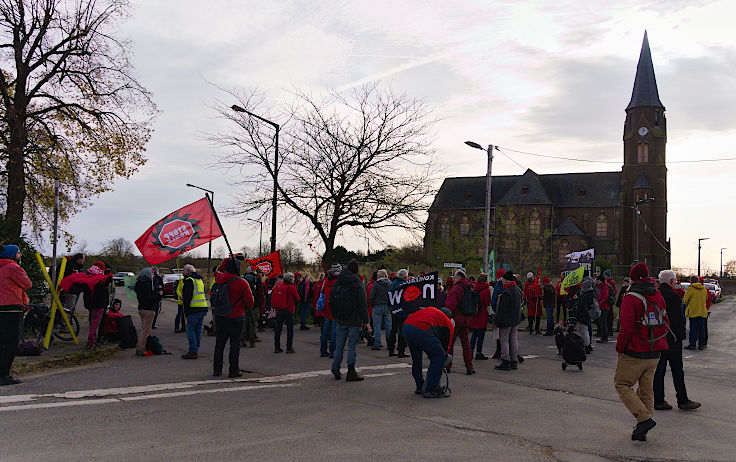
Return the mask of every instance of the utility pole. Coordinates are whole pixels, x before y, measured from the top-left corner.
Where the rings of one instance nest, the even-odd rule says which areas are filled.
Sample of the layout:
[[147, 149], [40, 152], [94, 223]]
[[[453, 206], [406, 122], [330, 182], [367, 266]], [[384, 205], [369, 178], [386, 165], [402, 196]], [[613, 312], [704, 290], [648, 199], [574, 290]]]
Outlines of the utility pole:
[[720, 277], [722, 280], [723, 276], [723, 250], [725, 250], [728, 248], [721, 248], [720, 251]]
[[701, 241], [710, 239], [708, 238], [699, 238], [698, 241], [698, 261], [697, 272], [697, 276], [700, 277], [701, 271]]
[[[484, 238], [484, 244], [483, 267], [484, 273], [488, 274], [489, 270], [488, 260], [489, 254], [489, 242], [491, 215], [492, 183], [492, 166], [494, 145], [489, 144], [487, 150], [487, 165], [486, 186], [485, 209]], [[483, 150], [482, 146], [477, 143], [470, 141], [466, 141], [465, 144], [474, 148]], [[495, 249], [495, 232], [494, 234], [494, 251]]]

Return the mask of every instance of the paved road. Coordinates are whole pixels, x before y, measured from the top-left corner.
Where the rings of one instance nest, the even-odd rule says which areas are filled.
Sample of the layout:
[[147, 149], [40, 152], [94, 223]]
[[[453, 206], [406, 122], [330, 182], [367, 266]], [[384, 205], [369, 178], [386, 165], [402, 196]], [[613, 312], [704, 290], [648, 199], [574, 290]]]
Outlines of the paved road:
[[[551, 338], [519, 333], [522, 352], [529, 357], [516, 372], [493, 371], [493, 361], [476, 361], [477, 375], [450, 374], [452, 397], [435, 401], [415, 396], [408, 362], [359, 346], [358, 364], [367, 380], [359, 383], [337, 382], [329, 375], [329, 360], [318, 356], [317, 330], [295, 332], [296, 355], [273, 354], [270, 330], [261, 334], [264, 340], [256, 349], [241, 349], [241, 367], [249, 371], [241, 380], [211, 378], [213, 338], [205, 337], [202, 358], [186, 362], [178, 357], [186, 348], [184, 337], [171, 329], [175, 306], [167, 301], [156, 332], [173, 355], [138, 359], [129, 349], [104, 364], [29, 378], [21, 386], [0, 388], [0, 461], [69, 460], [323, 460], [350, 457], [356, 460], [458, 460], [568, 461], [625, 460], [736, 460], [736, 403], [733, 384], [736, 361], [736, 303], [731, 298], [712, 309], [709, 350], [686, 353], [686, 380], [691, 398], [704, 403], [697, 412], [672, 411], [655, 413], [656, 426], [644, 444], [629, 440], [634, 420], [617, 399], [612, 383], [615, 354], [613, 343], [598, 347], [582, 371], [562, 371]], [[668, 376], [666, 395], [674, 402], [674, 389]]]

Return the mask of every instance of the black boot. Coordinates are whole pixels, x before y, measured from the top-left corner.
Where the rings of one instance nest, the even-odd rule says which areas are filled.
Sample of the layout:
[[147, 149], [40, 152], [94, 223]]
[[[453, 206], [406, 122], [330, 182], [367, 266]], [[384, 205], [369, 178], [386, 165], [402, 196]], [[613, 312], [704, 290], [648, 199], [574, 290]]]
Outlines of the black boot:
[[494, 359], [500, 359], [501, 357], [501, 345], [500, 340], [497, 340], [496, 346], [496, 350], [492, 357]]
[[348, 365], [348, 371], [346, 375], [346, 381], [363, 381], [364, 379], [362, 376], [358, 375], [354, 365]]
[[503, 361], [499, 364], [495, 366], [495, 369], [498, 370], [510, 370], [511, 368], [510, 362], [506, 360], [501, 360]]
[[510, 369], [513, 370], [517, 370], [518, 368], [518, 361], [510, 361]]

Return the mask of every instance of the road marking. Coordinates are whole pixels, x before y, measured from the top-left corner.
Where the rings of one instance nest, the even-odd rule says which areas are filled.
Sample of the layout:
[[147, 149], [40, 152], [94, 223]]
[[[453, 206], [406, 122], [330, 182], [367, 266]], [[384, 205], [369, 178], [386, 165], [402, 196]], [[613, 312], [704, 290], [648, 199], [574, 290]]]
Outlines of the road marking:
[[387, 372], [383, 373], [369, 374], [364, 374], [363, 377], [378, 377], [391, 376], [399, 374], [399, 372]]
[[109, 399], [103, 399], [69, 402], [43, 403], [0, 407], [0, 412], [19, 410], [36, 409], [52, 408], [73, 406], [112, 403], [119, 402], [119, 400], [114, 398]]
[[694, 357], [694, 355], [687, 355], [689, 356], [685, 356], [684, 359], [688, 359]]
[[540, 356], [534, 355], [523, 355], [521, 356], [525, 359], [532, 359], [537, 358]]

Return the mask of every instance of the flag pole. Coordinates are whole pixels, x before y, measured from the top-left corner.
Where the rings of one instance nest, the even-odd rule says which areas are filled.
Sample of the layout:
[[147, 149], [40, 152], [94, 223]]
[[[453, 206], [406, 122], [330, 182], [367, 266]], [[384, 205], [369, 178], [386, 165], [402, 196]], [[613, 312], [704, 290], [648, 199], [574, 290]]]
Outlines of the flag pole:
[[231, 258], [234, 258], [234, 253], [233, 253], [228, 240], [225, 232], [222, 226], [219, 218], [215, 210], [212, 202], [209, 196], [205, 194], [205, 198], [206, 198], [219, 228], [222, 233], [222, 237], [224, 238]]

